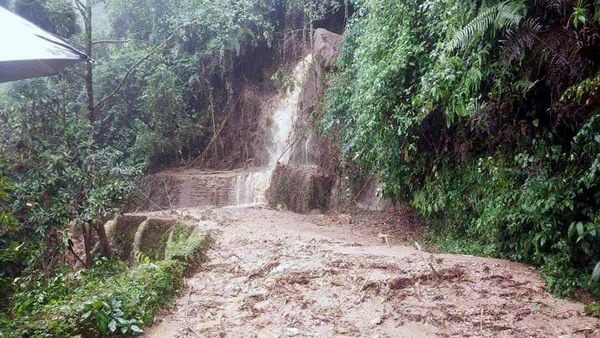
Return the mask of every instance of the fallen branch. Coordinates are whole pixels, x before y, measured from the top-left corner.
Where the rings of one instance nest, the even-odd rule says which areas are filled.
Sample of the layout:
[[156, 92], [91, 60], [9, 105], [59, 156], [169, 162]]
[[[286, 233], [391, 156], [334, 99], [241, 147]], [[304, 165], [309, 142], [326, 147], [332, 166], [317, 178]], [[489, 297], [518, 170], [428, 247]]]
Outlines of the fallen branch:
[[149, 202], [155, 207], [159, 209], [160, 211], [164, 211], [166, 209], [164, 209], [157, 204], [148, 197], [142, 190], [137, 187], [136, 186], [136, 190]]
[[215, 142], [225, 126], [239, 102], [240, 98], [238, 97], [237, 101], [235, 103], [232, 107], [228, 115], [223, 121], [219, 127], [215, 132], [209, 143], [202, 153], [187, 165], [186, 164], [185, 168], [189, 168], [194, 166], [198, 164], [206, 155], [211, 148], [214, 142]]
[[75, 251], [73, 247], [73, 243], [71, 239], [69, 239], [68, 242], [68, 249], [79, 262], [80, 262], [85, 268], [86, 264]]
[[394, 238], [392, 237], [394, 236], [390, 235], [379, 233], [377, 237], [383, 239], [389, 249], [390, 246], [391, 248], [389, 240], [390, 237]]
[[216, 140], [217, 139], [228, 120], [230, 116], [227, 116], [220, 126], [211, 139], [211, 140], [203, 152], [187, 165], [186, 164], [186, 168], [189, 168], [194, 166], [198, 164], [206, 155], [211, 148], [213, 144]]
[[134, 40], [100, 40], [94, 41], [93, 40], [92, 45], [103, 44], [124, 44], [132, 41]]

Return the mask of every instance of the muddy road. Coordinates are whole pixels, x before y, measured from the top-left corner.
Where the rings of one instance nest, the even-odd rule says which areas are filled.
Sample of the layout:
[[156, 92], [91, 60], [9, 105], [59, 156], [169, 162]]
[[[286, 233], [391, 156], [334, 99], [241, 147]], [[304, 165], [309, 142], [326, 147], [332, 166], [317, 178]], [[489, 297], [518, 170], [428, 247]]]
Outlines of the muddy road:
[[[187, 280], [173, 309], [160, 315], [155, 325], [147, 329], [146, 337], [427, 337], [431, 336], [452, 337], [480, 336], [485, 337], [600, 337], [600, 321], [583, 315], [583, 305], [556, 298], [547, 293], [538, 271], [524, 265], [501, 260], [458, 255], [428, 253], [412, 240], [412, 231], [393, 227], [403, 227], [402, 223], [387, 222], [375, 213], [359, 216], [352, 220], [321, 215], [301, 215], [258, 207], [237, 207], [208, 210], [183, 209], [176, 212], [179, 217], [195, 220], [213, 236], [215, 243], [207, 254], [207, 261], [197, 273]], [[381, 238], [389, 233], [398, 237]]]

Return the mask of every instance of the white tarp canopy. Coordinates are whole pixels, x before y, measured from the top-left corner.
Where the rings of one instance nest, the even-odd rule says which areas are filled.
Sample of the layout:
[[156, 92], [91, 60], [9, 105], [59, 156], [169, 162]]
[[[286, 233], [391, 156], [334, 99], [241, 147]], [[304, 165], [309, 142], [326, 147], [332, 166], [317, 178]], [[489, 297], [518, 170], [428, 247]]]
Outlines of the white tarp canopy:
[[87, 60], [88, 57], [55, 36], [45, 31], [26, 20], [0, 6], [0, 83], [29, 78], [53, 75], [57, 74], [65, 67], [77, 62]]

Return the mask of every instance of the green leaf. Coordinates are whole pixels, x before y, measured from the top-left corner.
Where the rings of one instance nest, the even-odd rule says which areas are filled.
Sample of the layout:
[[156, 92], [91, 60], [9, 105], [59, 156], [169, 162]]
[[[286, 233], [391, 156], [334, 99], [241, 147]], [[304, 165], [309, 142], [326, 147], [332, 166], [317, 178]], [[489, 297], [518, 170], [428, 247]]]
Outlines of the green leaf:
[[576, 226], [577, 230], [578, 233], [580, 237], [583, 237], [585, 231], [584, 226], [582, 222], [577, 222]]
[[574, 238], [576, 234], [576, 230], [575, 223], [571, 223], [568, 229], [568, 236], [571, 240], [572, 239]]
[[592, 280], [600, 280], [600, 263], [599, 261], [595, 268], [592, 274]]
[[143, 333], [143, 330], [139, 327], [136, 325], [132, 325], [130, 328], [132, 332], [137, 333]]
[[109, 322], [108, 327], [110, 331], [111, 332], [115, 332], [117, 328], [117, 324], [116, 319], [115, 321], [114, 319]]

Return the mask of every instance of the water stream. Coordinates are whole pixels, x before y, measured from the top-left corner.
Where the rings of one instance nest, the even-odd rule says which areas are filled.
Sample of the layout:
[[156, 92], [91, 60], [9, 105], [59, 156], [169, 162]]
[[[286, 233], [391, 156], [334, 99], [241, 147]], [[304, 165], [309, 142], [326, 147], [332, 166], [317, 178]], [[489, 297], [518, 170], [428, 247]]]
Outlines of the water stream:
[[298, 115], [299, 100], [303, 85], [313, 60], [312, 55], [308, 55], [297, 64], [292, 75], [293, 85], [281, 98], [279, 102], [273, 111], [271, 129], [266, 135], [271, 135], [268, 166], [261, 168], [254, 168], [249, 172], [240, 174], [236, 179], [232, 199], [237, 205], [258, 204], [266, 203], [266, 192], [270, 184], [272, 174], [276, 167], [278, 162], [286, 164], [289, 162], [294, 140], [294, 132], [293, 127]]

